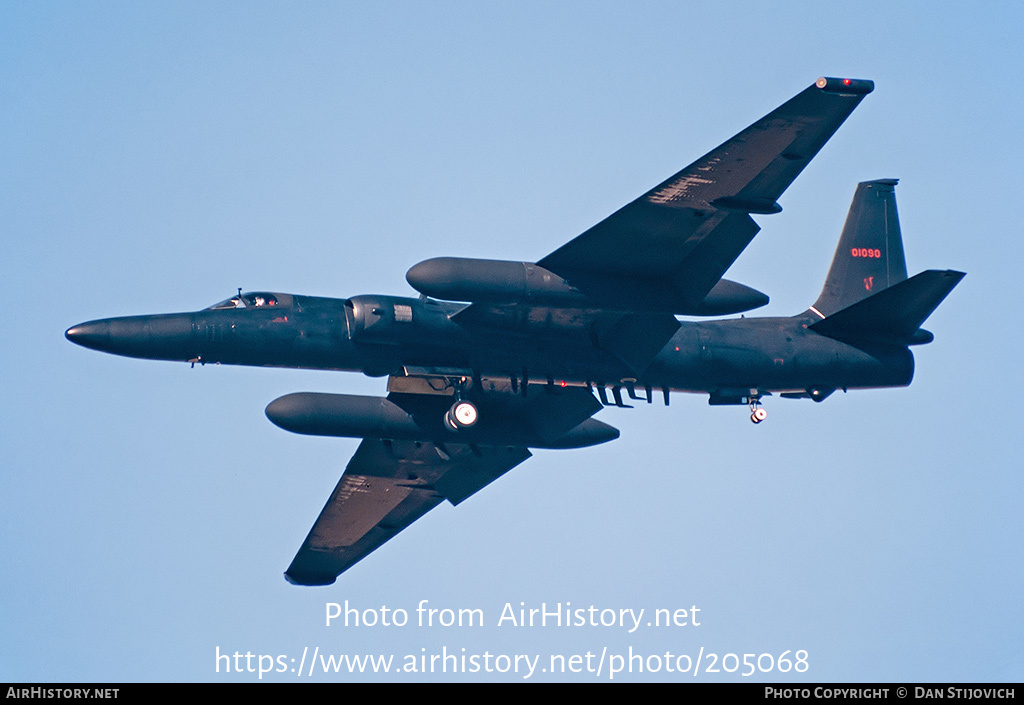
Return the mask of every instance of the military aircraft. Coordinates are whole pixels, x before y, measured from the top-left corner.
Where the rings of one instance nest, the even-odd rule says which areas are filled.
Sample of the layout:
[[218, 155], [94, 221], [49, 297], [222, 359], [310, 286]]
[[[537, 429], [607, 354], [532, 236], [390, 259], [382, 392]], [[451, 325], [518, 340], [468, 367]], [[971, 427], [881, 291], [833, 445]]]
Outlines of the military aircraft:
[[284, 576], [295, 585], [325, 585], [445, 499], [455, 506], [531, 456], [530, 448], [561, 449], [591, 446], [618, 438], [618, 429], [590, 417], [605, 406], [652, 400], [657, 389], [667, 406], [672, 391], [707, 394], [710, 404], [746, 405], [755, 424], [767, 418], [761, 400], [770, 394], [821, 401], [838, 389], [908, 386], [914, 373], [911, 347], [934, 339], [920, 326], [963, 277], [963, 272], [928, 270], [908, 279], [894, 196], [895, 178], [859, 184], [821, 295], [809, 309], [792, 317], [680, 320], [678, 316], [725, 316], [764, 306], [768, 296], [722, 276], [760, 229], [751, 216], [779, 213], [778, 198], [873, 87], [871, 80], [822, 78], [768, 115], [536, 263], [454, 258], [434, 258], [412, 266], [406, 279], [422, 295], [417, 298], [374, 295], [337, 299], [269, 292], [239, 293], [199, 312], [110, 318], [71, 326], [65, 337], [85, 347], [126, 356], [174, 361], [357, 371], [387, 378], [387, 398], [302, 392], [272, 400], [265, 413], [277, 426], [295, 433], [364, 439]]

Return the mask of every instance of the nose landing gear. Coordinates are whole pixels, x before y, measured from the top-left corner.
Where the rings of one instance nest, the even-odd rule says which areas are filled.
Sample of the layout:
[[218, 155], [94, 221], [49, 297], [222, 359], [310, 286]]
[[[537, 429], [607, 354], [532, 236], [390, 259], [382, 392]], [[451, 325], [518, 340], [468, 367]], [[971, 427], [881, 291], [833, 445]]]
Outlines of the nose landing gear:
[[463, 400], [457, 400], [446, 413], [444, 419], [445, 424], [451, 431], [458, 431], [471, 427], [476, 424], [479, 415], [477, 407], [471, 402]]

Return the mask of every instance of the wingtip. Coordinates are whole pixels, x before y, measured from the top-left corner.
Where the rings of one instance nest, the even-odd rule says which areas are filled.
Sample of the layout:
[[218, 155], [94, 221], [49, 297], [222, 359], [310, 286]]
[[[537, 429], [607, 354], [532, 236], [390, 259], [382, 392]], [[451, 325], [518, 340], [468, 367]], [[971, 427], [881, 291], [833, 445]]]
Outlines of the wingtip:
[[821, 90], [828, 92], [844, 94], [852, 94], [865, 95], [871, 93], [874, 89], [874, 82], [870, 80], [845, 78], [826, 77], [822, 76], [817, 79], [814, 85]]
[[306, 576], [295, 576], [286, 571], [283, 576], [289, 584], [299, 586], [325, 586], [333, 584], [336, 580], [338, 576], [326, 576], [322, 575]]

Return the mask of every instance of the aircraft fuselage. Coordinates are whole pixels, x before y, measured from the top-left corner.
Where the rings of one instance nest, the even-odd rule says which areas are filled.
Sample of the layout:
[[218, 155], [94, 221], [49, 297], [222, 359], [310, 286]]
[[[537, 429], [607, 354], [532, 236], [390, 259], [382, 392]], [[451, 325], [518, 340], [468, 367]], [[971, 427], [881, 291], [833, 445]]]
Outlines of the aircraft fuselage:
[[605, 405], [627, 406], [675, 391], [707, 394], [710, 404], [747, 404], [753, 424], [766, 420], [760, 398], [771, 393], [821, 401], [838, 389], [907, 386], [915, 368], [910, 347], [934, 339], [921, 325], [965, 275], [955, 270], [927, 270], [908, 278], [895, 199], [896, 178], [859, 183], [821, 292], [806, 312], [797, 316], [680, 321], [678, 316], [727, 316], [750, 311], [769, 303], [764, 293], [723, 277], [761, 228], [752, 216], [780, 212], [779, 198], [873, 86], [869, 80], [823, 77], [787, 102], [536, 262], [437, 256], [412, 266], [405, 278], [421, 298], [365, 295], [343, 300], [266, 292], [242, 293], [195, 313], [105, 319], [73, 326], [65, 335], [82, 346], [131, 357], [205, 363], [356, 371], [387, 378], [387, 397], [295, 391], [271, 401], [264, 412], [272, 424], [293, 433], [363, 439], [284, 576], [295, 585], [325, 585], [443, 501], [457, 505], [530, 457], [532, 448], [563, 449], [589, 447], [617, 439], [620, 431], [593, 417]]
[[644, 371], [633, 369], [615, 354], [602, 347], [589, 329], [558, 320], [523, 321], [513, 329], [469, 332], [448, 317], [462, 306], [431, 300], [388, 296], [362, 296], [346, 300], [294, 295], [291, 306], [272, 306], [105, 319], [77, 325], [68, 331], [68, 338], [87, 347], [130, 357], [219, 364], [357, 371], [373, 376], [402, 375], [404, 368], [464, 370], [470, 374], [574, 385], [647, 387], [711, 394], [713, 402], [729, 403], [730, 398], [747, 396], [752, 389], [764, 392], [905, 386], [913, 379], [913, 356], [904, 345], [852, 346], [806, 329], [813, 318], [790, 317], [742, 318], [698, 322], [682, 321], [678, 330]]

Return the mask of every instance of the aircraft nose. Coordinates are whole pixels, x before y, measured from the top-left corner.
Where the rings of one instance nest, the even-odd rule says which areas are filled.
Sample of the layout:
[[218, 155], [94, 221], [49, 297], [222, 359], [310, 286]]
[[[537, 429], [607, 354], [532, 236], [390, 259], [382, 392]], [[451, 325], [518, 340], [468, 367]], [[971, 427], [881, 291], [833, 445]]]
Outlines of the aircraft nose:
[[65, 337], [70, 341], [87, 348], [101, 350], [109, 343], [110, 333], [110, 326], [108, 321], [92, 321], [73, 326], [65, 331]]
[[196, 356], [192, 321], [190, 314], [167, 314], [150, 316], [136, 316], [96, 320], [78, 324], [66, 330], [65, 337], [71, 342], [93, 350], [132, 357], [152, 359], [186, 360]]

